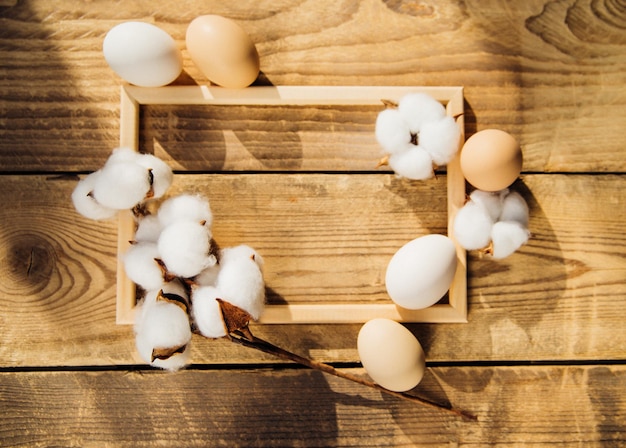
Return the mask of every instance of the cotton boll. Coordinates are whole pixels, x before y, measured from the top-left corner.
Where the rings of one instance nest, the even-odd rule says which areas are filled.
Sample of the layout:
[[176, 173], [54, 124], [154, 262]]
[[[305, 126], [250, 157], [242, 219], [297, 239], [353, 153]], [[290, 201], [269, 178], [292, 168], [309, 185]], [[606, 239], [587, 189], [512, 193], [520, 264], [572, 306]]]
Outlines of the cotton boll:
[[258, 268], [262, 270], [264, 263], [264, 259], [251, 247], [247, 245], [243, 244], [237, 246], [225, 248], [220, 251], [220, 263], [225, 264], [235, 260], [247, 259], [253, 260], [257, 264]]
[[94, 188], [94, 198], [101, 204], [107, 207], [115, 209], [130, 209], [144, 200], [151, 187], [149, 171], [142, 166], [130, 161], [120, 161], [116, 162], [106, 163], [96, 181]]
[[218, 338], [226, 336], [227, 331], [224, 323], [220, 306], [216, 299], [223, 296], [219, 290], [212, 286], [204, 286], [194, 290], [192, 294], [192, 308], [194, 320], [198, 329], [203, 336], [210, 338]]
[[265, 286], [262, 272], [263, 260], [260, 255], [248, 246], [243, 245], [233, 248], [223, 249], [220, 261], [220, 270], [217, 278], [216, 287], [222, 292], [224, 300], [245, 310], [256, 320], [260, 317], [264, 308], [265, 292]]
[[425, 123], [427, 123], [440, 120], [445, 117], [446, 113], [444, 106], [428, 94], [422, 93], [410, 93], [401, 98], [398, 105], [398, 111], [402, 118], [408, 125], [410, 133], [416, 134], [421, 132]]
[[137, 151], [127, 147], [121, 147], [113, 150], [111, 154], [105, 163], [130, 162], [136, 162], [140, 155]]
[[385, 109], [378, 114], [375, 127], [375, 135], [378, 142], [386, 152], [392, 154], [403, 150], [411, 141], [411, 133], [407, 124], [402, 117], [397, 109]]
[[425, 149], [430, 155], [434, 163], [440, 166], [447, 165], [454, 157], [458, 151], [461, 137], [461, 132], [453, 117], [446, 116], [436, 121], [431, 121], [423, 123], [419, 135], [419, 145]]
[[110, 219], [116, 215], [118, 210], [103, 206], [94, 199], [93, 194], [93, 190], [97, 179], [100, 174], [99, 170], [88, 175], [79, 181], [71, 195], [72, 201], [77, 212], [89, 219], [98, 220]]
[[189, 342], [182, 351], [181, 353], [177, 353], [167, 359], [155, 359], [151, 364], [152, 366], [173, 372], [177, 371], [185, 367], [189, 363], [191, 356], [191, 342]]
[[178, 279], [173, 279], [172, 281], [164, 282], [159, 289], [147, 290], [143, 300], [144, 303], [156, 302], [162, 294], [179, 296], [185, 304], [185, 307], [188, 307], [189, 303], [189, 296], [185, 287], [182, 282]]
[[161, 205], [158, 212], [158, 217], [164, 227], [177, 221], [189, 221], [204, 222], [207, 227], [211, 227], [213, 217], [208, 200], [202, 196], [187, 194], [184, 194], [167, 199]]
[[219, 271], [220, 266], [217, 262], [215, 265], [208, 267], [201, 271], [198, 275], [193, 278], [193, 280], [197, 285], [202, 286], [211, 286], [215, 285]]
[[512, 191], [504, 197], [502, 209], [499, 219], [502, 221], [515, 221], [526, 227], [528, 226], [529, 218], [529, 209], [527, 204], [523, 197], [518, 192]]
[[528, 241], [530, 234], [527, 228], [518, 222], [512, 221], [500, 221], [495, 223], [492, 230], [493, 256], [494, 259], [502, 259], [507, 257], [517, 250]]
[[453, 233], [456, 240], [465, 250], [475, 250], [484, 248], [488, 246], [491, 240], [491, 234], [494, 223], [486, 209], [477, 203], [470, 201], [465, 204], [457, 213], [454, 219], [453, 226]]
[[165, 162], [151, 154], [140, 154], [135, 163], [137, 163], [150, 171], [152, 175], [152, 189], [154, 198], [159, 198], [164, 195], [171, 185], [173, 178], [173, 173], [171, 168]]
[[407, 146], [408, 150], [393, 154], [389, 158], [388, 164], [398, 176], [414, 180], [422, 180], [430, 178], [434, 176], [433, 166], [433, 162], [429, 154], [420, 146], [416, 146], [409, 143]]
[[130, 246], [123, 256], [123, 260], [125, 271], [130, 280], [146, 290], [160, 289], [164, 282], [164, 278], [162, 269], [156, 261], [160, 256], [158, 248], [155, 243], [147, 242], [141, 242]]
[[491, 218], [494, 222], [498, 220], [503, 208], [503, 199], [506, 194], [508, 194], [508, 189], [495, 192], [490, 192], [479, 190], [474, 190], [470, 195], [470, 200], [479, 205], [485, 208]]
[[197, 275], [203, 270], [216, 263], [216, 259], [214, 255], [210, 254], [210, 241], [211, 237], [209, 229], [200, 223], [193, 221], [177, 221], [165, 227], [161, 233], [157, 244], [161, 259], [165, 264], [169, 272], [175, 275], [187, 278], [193, 277]]
[[148, 215], [143, 217], [138, 221], [138, 225], [135, 233], [134, 240], [137, 242], [151, 242], [155, 243], [157, 242], [162, 229], [161, 223], [156, 215]]
[[[135, 320], [135, 336], [137, 350], [144, 361], [154, 366], [170, 370], [178, 370], [187, 363], [190, 355], [189, 346], [191, 339], [191, 331], [187, 314], [181, 307], [169, 302], [158, 300], [154, 301], [147, 301], [138, 307]], [[167, 359], [153, 359], [154, 349], [174, 349], [179, 348], [182, 353], [175, 353]]]

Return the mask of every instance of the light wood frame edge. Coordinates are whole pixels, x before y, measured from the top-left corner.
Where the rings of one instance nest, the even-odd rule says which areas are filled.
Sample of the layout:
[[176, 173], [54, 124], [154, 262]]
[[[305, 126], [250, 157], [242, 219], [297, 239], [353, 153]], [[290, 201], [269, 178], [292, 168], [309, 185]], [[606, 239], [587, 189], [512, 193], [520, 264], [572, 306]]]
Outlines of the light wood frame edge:
[[[446, 105], [447, 114], [455, 117], [461, 131], [461, 146], [464, 141], [464, 105], [463, 88], [455, 86], [417, 87], [384, 86], [376, 87], [346, 86], [310, 86], [253, 87], [237, 90], [203, 86], [179, 86], [160, 88], [144, 88], [122, 85], [120, 109], [120, 146], [139, 150], [139, 115], [141, 105], [159, 104], [182, 105], [202, 104], [225, 105], [258, 104], [267, 105], [293, 105], [316, 104], [366, 105], [379, 104], [380, 99], [396, 99], [410, 91], [426, 92]], [[467, 276], [466, 251], [455, 242], [457, 249], [457, 269], [449, 294], [449, 304], [437, 304], [423, 310], [409, 310], [398, 307], [391, 303], [379, 304], [301, 304], [267, 305], [259, 324], [335, 323], [362, 323], [374, 317], [381, 317], [403, 322], [420, 322], [443, 323], [467, 322]], [[447, 165], [448, 235], [453, 238], [452, 225], [454, 217], [465, 201], [465, 181], [460, 171], [459, 156]], [[136, 299], [135, 287], [125, 274], [122, 261], [118, 260], [117, 277], [116, 324], [132, 324]], [[127, 250], [133, 237], [135, 223], [129, 211], [119, 214], [118, 231], [118, 256]]]

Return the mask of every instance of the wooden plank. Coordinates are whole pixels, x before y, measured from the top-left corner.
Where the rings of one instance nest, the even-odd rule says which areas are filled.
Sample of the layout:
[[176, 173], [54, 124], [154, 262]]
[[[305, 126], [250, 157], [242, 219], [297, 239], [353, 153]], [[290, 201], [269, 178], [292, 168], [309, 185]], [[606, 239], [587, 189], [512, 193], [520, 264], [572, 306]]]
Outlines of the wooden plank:
[[[626, 430], [623, 419], [626, 409], [623, 391], [626, 387], [626, 366], [518, 366], [514, 367], [432, 367], [413, 393], [477, 413], [479, 422], [468, 421], [412, 403], [399, 400], [350, 382], [309, 370], [225, 370], [187, 371], [172, 375], [147, 371], [61, 372], [38, 372], [0, 373], [2, 417], [0, 421], [0, 439], [9, 446], [131, 446], [138, 447], [159, 445], [196, 446], [340, 446], [491, 445], [495, 444], [545, 446], [557, 444], [595, 446], [618, 446], [626, 442]], [[352, 369], [354, 373], [363, 374], [362, 369]]]
[[[626, 239], [621, 226], [626, 218], [626, 197], [621, 190], [626, 180], [624, 176], [539, 176], [525, 176], [514, 186], [529, 202], [531, 239], [519, 252], [502, 261], [482, 260], [473, 254], [469, 261], [469, 320], [474, 324], [470, 330], [458, 326], [454, 331], [434, 326], [427, 331], [427, 338], [432, 341], [435, 352], [451, 346], [453, 340], [474, 340], [477, 360], [487, 353], [491, 359], [518, 359], [517, 347], [529, 348], [539, 359], [549, 359], [557, 353], [564, 359], [582, 359], [624, 358], [626, 332], [619, 320], [626, 291]], [[590, 325], [600, 309], [607, 320]], [[587, 327], [588, 334], [583, 338], [573, 337], [583, 327]], [[440, 337], [444, 333], [455, 338]]]
[[[513, 133], [523, 145], [526, 171], [623, 172], [626, 168], [620, 131], [626, 123], [625, 57], [621, 29], [611, 13], [581, 1], [571, 6], [541, 0], [519, 3], [496, 1], [474, 4], [464, 9], [452, 2], [414, 8], [410, 2], [382, 2], [375, 0], [330, 4], [314, 2], [276, 4], [275, 0], [260, 0], [253, 8], [212, 2], [209, 9], [237, 20], [250, 34], [259, 49], [263, 74], [259, 84], [290, 85], [465, 85], [468, 136], [480, 129], [495, 127]], [[0, 11], [3, 32], [0, 36], [2, 64], [0, 68], [0, 113], [4, 119], [0, 137], [0, 171], [91, 171], [98, 168], [118, 141], [118, 95], [120, 80], [108, 67], [101, 53], [103, 37], [112, 26], [130, 18], [152, 22], [169, 32], [183, 50], [185, 30], [191, 19], [207, 12], [206, 6], [192, 2], [180, 11], [164, 0], [120, 7], [112, 0], [80, 5], [66, 0], [51, 2], [19, 2]], [[184, 51], [185, 74], [178, 80], [179, 84], [202, 84], [206, 82]], [[328, 170], [336, 164], [329, 160]]]
[[254, 86], [247, 89], [223, 89], [219, 87], [195, 86], [179, 86], [149, 89], [127, 86], [122, 88], [122, 107], [141, 104], [141, 122], [121, 120], [121, 132], [126, 133], [128, 128], [139, 128], [139, 145], [123, 137], [121, 145], [136, 147], [143, 152], [153, 153], [170, 163], [179, 170], [200, 171], [386, 171], [390, 168], [376, 169], [383, 152], [374, 136], [377, 115], [384, 107], [381, 100], [398, 101], [404, 94], [414, 91], [427, 93], [447, 106], [448, 114], [457, 118], [460, 127], [464, 131], [462, 87], [443, 86], [427, 87], [375, 86]]
[[[624, 191], [626, 179], [623, 175], [527, 175], [517, 186], [530, 203], [532, 237], [527, 247], [501, 263], [469, 257], [469, 324], [410, 325], [424, 346], [429, 360], [625, 359], [626, 329], [623, 324], [626, 270], [623, 254]], [[116, 222], [97, 223], [77, 216], [69, 199], [77, 178], [56, 178], [0, 175], [0, 188], [5, 194], [5, 206], [0, 211], [0, 260], [0, 366], [108, 365], [137, 363], [131, 328], [115, 326]], [[277, 215], [269, 199], [254, 205], [243, 192], [255, 187], [269, 198], [274, 182], [285, 182], [283, 175], [234, 176], [219, 182], [232, 181], [231, 187], [215, 189], [214, 203], [231, 204], [226, 209], [215, 209], [216, 234], [225, 244], [251, 242], [260, 244], [259, 250], [268, 257], [267, 276], [293, 297], [315, 290], [320, 299], [335, 293], [350, 301], [363, 287], [370, 293], [381, 290], [380, 266], [375, 263], [360, 264], [357, 273], [368, 282], [364, 285], [352, 284], [354, 274], [333, 277], [329, 270], [315, 276], [308, 268], [321, 265], [301, 257], [302, 249], [315, 250], [349, 271], [364, 250], [383, 263], [382, 253], [391, 254], [397, 242], [413, 236], [412, 226], [422, 225], [432, 231], [445, 231], [445, 223], [428, 211], [445, 209], [438, 189], [423, 188], [422, 195], [409, 194], [402, 182], [382, 174], [374, 184], [369, 176], [346, 176], [345, 189], [354, 181], [363, 192], [374, 192], [386, 201], [382, 205], [394, 218], [352, 209], [363, 222], [358, 223], [347, 214], [340, 223], [350, 229], [359, 224], [372, 230], [394, 221], [399, 224], [374, 240], [362, 239], [362, 232], [351, 235], [344, 230], [298, 220], [300, 227], [290, 228], [298, 217], [291, 217], [285, 208]], [[255, 325], [254, 334], [301, 354], [332, 361], [355, 361], [358, 325], [305, 325], [301, 327]], [[194, 341], [193, 363], [267, 362], [271, 358], [236, 347], [225, 341]], [[313, 195], [303, 209], [325, 214], [340, 205], [338, 194], [332, 199]], [[322, 193], [329, 190], [325, 182], [311, 183], [316, 176], [298, 175], [291, 189], [316, 188]], [[177, 175], [175, 188], [193, 191], [201, 186], [193, 175]], [[272, 238], [261, 219], [282, 220], [280, 238]], [[299, 277], [280, 255], [293, 257]], [[275, 201], [288, 205], [289, 197], [277, 195]]]
[[[323, 323], [331, 320], [342, 323], [368, 320], [376, 315], [402, 320], [421, 319], [443, 319], [450, 303], [420, 312], [398, 311], [387, 296], [384, 283], [385, 269], [392, 256], [404, 243], [422, 235], [447, 232], [446, 180], [444, 176], [426, 183], [402, 181], [390, 175], [253, 175], [211, 175], [177, 176], [172, 187], [172, 195], [180, 192], [201, 193], [210, 198], [214, 215], [213, 236], [222, 248], [245, 243], [257, 249], [264, 258], [267, 268], [265, 274], [270, 316], [262, 321], [288, 323], [283, 314], [290, 313], [288, 321], [296, 323]], [[284, 309], [284, 303], [292, 306]]]

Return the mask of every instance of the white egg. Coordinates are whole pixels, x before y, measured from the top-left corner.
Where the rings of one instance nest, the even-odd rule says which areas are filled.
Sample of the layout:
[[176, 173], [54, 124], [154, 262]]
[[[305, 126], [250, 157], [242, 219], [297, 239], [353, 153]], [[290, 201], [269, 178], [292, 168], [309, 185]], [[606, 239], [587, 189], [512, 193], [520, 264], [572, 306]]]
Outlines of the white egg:
[[361, 362], [370, 377], [381, 386], [393, 391], [402, 392], [414, 388], [423, 378], [425, 367], [425, 355], [419, 342], [407, 328], [395, 321], [382, 318], [377, 318], [369, 321], [362, 326], [357, 339], [357, 348]]
[[183, 65], [182, 55], [174, 40], [168, 33], [156, 26], [148, 23], [131, 21], [122, 23], [112, 28], [105, 37], [103, 44], [103, 52], [105, 60], [115, 73], [129, 83], [144, 87], [157, 87], [167, 85], [173, 81], [180, 75]]
[[385, 278], [387, 291], [392, 300], [400, 307], [416, 310], [426, 308], [434, 304], [442, 298], [449, 289], [455, 275], [457, 264], [456, 248], [452, 240], [446, 236], [437, 234], [431, 234], [413, 240], [401, 247], [394, 255], [388, 264]]

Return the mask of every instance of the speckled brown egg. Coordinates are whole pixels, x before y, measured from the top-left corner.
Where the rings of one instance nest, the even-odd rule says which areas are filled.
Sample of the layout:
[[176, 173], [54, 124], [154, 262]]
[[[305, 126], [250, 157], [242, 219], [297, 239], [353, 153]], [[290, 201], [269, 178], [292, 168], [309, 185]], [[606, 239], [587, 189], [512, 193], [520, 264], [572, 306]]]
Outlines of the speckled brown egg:
[[186, 46], [192, 60], [198, 68], [212, 83], [229, 88], [244, 88], [253, 83], [258, 76], [260, 68], [259, 56], [256, 48], [250, 37], [242, 27], [232, 20], [218, 15], [204, 15], [196, 18], [189, 25], [186, 32]]
[[468, 139], [462, 148], [460, 158], [461, 169], [466, 180], [476, 188], [485, 191], [498, 191], [508, 187], [516, 180], [521, 173], [523, 158], [520, 146], [513, 136], [504, 131], [496, 129], [486, 129], [478, 132]]

